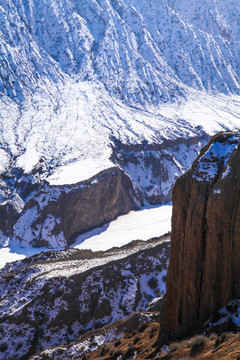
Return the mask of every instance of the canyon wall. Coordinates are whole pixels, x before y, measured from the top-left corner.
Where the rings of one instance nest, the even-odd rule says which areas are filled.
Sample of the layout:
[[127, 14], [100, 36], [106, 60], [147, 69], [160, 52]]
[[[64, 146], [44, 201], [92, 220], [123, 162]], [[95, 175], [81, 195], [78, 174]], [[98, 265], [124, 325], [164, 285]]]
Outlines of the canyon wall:
[[129, 177], [122, 172], [118, 167], [113, 167], [99, 173], [95, 176], [86, 181], [83, 181], [73, 185], [53, 186], [46, 182], [41, 182], [33, 181], [33, 175], [19, 173], [19, 180], [14, 179], [15, 195], [11, 195], [10, 180], [6, 180], [0, 184], [0, 192], [2, 196], [0, 207], [0, 213], [2, 216], [0, 222], [0, 231], [2, 244], [7, 243], [10, 239], [15, 243], [19, 243], [24, 247], [29, 245], [38, 247], [45, 246], [51, 248], [64, 248], [73, 242], [76, 236], [93, 228], [113, 220], [117, 215], [128, 213], [129, 211], [138, 209], [141, 204], [141, 196], [139, 192], [133, 189], [132, 183]]
[[144, 202], [152, 204], [158, 204], [170, 202], [172, 197], [172, 190], [177, 178], [190, 168], [198, 155], [202, 147], [209, 141], [210, 137], [204, 131], [200, 131], [197, 135], [188, 138], [182, 137], [172, 140], [164, 140], [154, 144], [146, 142], [133, 145], [126, 145], [114, 138], [113, 161], [129, 176], [141, 194]]
[[190, 170], [177, 180], [173, 193], [173, 205], [172, 228], [170, 261], [167, 278], [167, 287], [164, 310], [163, 329], [177, 336], [185, 335], [192, 330], [196, 329], [208, 319], [210, 315], [225, 305], [229, 300], [240, 296], [240, 264], [239, 260], [240, 254], [240, 208], [239, 204], [240, 194], [240, 169], [239, 165], [240, 157], [240, 133], [218, 133], [202, 151]]
[[157, 204], [171, 201], [172, 188], [177, 178], [189, 168], [199, 153], [202, 146], [207, 142], [208, 136], [203, 132], [197, 136], [187, 139], [180, 138], [173, 141], [165, 141], [160, 144], [152, 145], [146, 142], [133, 146], [125, 146], [115, 139], [111, 157], [112, 166], [100, 172], [86, 180], [71, 184], [52, 185], [46, 176], [47, 171], [47, 162], [42, 158], [30, 173], [26, 173], [20, 168], [10, 169], [0, 176], [0, 245], [5, 246], [8, 242], [19, 243], [24, 247], [29, 246], [55, 248], [64, 248], [73, 242], [79, 234], [111, 221], [121, 214], [125, 214], [132, 210], [137, 210], [144, 204]]

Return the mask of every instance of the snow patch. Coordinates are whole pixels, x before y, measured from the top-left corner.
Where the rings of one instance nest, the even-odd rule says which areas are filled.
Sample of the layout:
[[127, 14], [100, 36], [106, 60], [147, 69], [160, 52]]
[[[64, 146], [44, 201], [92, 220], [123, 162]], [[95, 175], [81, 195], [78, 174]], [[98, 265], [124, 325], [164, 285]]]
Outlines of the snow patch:
[[[193, 177], [200, 181], [209, 181], [213, 179], [217, 176], [219, 169], [219, 162], [221, 162], [223, 167], [226, 168], [230, 157], [232, 153], [238, 146], [240, 139], [240, 135], [238, 134], [231, 137], [232, 138], [227, 138], [225, 142], [220, 142], [216, 141], [211, 144], [206, 153], [200, 158], [198, 160], [196, 168], [194, 171]], [[226, 174], [226, 170], [224, 174], [225, 177], [228, 173], [228, 169]]]

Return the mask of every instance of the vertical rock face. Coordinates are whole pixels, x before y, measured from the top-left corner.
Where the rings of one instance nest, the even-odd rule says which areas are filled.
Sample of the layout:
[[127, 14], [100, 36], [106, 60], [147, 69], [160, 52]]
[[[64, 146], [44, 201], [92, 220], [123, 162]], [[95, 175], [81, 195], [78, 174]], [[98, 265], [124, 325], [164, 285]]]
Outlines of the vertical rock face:
[[170, 263], [167, 278], [167, 289], [165, 303], [163, 325], [165, 331], [170, 331], [179, 337], [201, 325], [211, 314], [223, 306], [232, 298], [240, 297], [240, 208], [239, 204], [240, 194], [240, 149], [239, 145], [240, 134], [227, 132], [216, 135], [202, 151], [190, 170], [178, 180], [173, 191], [173, 207]]

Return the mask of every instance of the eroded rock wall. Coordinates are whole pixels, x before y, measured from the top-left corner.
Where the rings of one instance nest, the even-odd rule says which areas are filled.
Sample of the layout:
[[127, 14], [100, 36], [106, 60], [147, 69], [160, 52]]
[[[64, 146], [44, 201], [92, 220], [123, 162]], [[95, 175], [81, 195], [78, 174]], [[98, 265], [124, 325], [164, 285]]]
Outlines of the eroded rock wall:
[[[141, 204], [141, 197], [139, 193], [133, 189], [132, 183], [129, 177], [122, 172], [119, 168], [113, 167], [98, 174], [94, 177], [86, 181], [70, 186], [50, 186], [47, 182], [37, 184], [33, 190], [26, 191], [25, 187], [21, 189], [22, 183], [20, 183], [18, 191], [20, 195], [16, 194], [18, 200], [21, 201], [21, 208], [16, 210], [16, 201], [10, 197], [6, 199], [4, 207], [5, 214], [0, 221], [0, 229], [3, 235], [3, 239], [9, 237], [15, 242], [19, 243], [23, 246], [45, 246], [51, 248], [62, 248], [72, 243], [77, 235], [112, 220], [118, 215], [127, 213], [131, 210], [139, 208]], [[31, 182], [26, 175], [26, 181]]]
[[177, 180], [173, 193], [173, 207], [170, 261], [167, 278], [167, 289], [165, 301], [163, 326], [165, 331], [173, 333], [178, 336], [184, 335], [197, 327], [207, 320], [210, 315], [225, 305], [229, 300], [240, 296], [240, 265], [239, 261], [240, 253], [240, 209], [239, 205], [240, 193], [240, 170], [239, 163], [240, 159], [239, 134], [229, 132], [216, 135], [202, 151], [190, 170]]

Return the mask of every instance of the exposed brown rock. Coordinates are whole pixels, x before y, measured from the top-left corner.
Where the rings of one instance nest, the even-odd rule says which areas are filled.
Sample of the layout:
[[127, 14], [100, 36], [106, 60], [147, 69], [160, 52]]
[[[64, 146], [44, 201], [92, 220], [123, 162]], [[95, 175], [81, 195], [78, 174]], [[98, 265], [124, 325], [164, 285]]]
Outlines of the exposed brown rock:
[[[74, 239], [74, 235], [78, 234], [112, 220], [121, 214], [126, 214], [131, 210], [136, 209], [139, 207], [134, 200], [134, 196], [135, 196], [131, 181], [120, 169], [116, 167], [103, 172], [96, 176], [96, 183], [91, 179], [83, 184], [87, 186], [85, 186], [69, 192], [63, 192], [58, 202], [51, 202], [44, 211], [43, 217], [46, 217], [46, 214], [52, 214], [57, 218], [62, 219], [58, 227], [56, 224], [56, 231], [59, 232], [63, 230], [66, 239], [70, 244]], [[37, 220], [41, 223], [41, 217]]]
[[167, 278], [167, 289], [165, 301], [163, 325], [164, 330], [173, 333], [178, 336], [182, 336], [200, 326], [213, 313], [225, 305], [229, 300], [240, 296], [240, 208], [239, 204], [240, 194], [240, 149], [238, 145], [240, 138], [239, 134], [227, 133], [217, 134], [203, 150], [191, 169], [178, 180], [173, 191], [173, 205], [172, 228], [170, 261]]
[[[152, 350], [151, 346], [155, 344], [158, 333], [159, 325], [157, 322], [158, 313], [139, 312], [131, 315], [125, 319], [120, 319], [108, 325], [93, 331], [88, 331], [79, 338], [76, 342], [66, 345], [67, 346], [62, 345], [46, 349], [41, 352], [30, 357], [28, 360], [46, 360], [50, 354], [52, 360], [62, 359], [66, 360], [89, 359], [117, 359], [121, 353], [125, 356], [124, 359], [132, 359], [131, 353], [131, 349], [134, 349], [140, 355], [144, 355], [144, 359], [149, 357], [148, 356]], [[107, 341], [102, 342], [101, 338]], [[135, 359], [140, 358], [134, 356]]]
[[[31, 221], [28, 225], [31, 229], [31, 245], [38, 247], [44, 246], [49, 247], [63, 247], [74, 242], [76, 236], [93, 228], [113, 220], [119, 215], [128, 213], [129, 211], [138, 209], [141, 204], [142, 199], [138, 192], [134, 190], [130, 178], [121, 170], [117, 167], [113, 167], [101, 172], [92, 178], [74, 185], [52, 186], [47, 184], [38, 192], [36, 196], [26, 202], [21, 214], [22, 217], [27, 211], [32, 212], [35, 208], [37, 212], [36, 216], [31, 216]], [[19, 234], [14, 230], [12, 222], [10, 229], [5, 226], [0, 227], [7, 235], [14, 236], [16, 240], [20, 242], [25, 241], [25, 235], [21, 230]], [[59, 235], [61, 240], [54, 244], [51, 239], [57, 238]], [[48, 226], [49, 218], [54, 225]], [[46, 230], [48, 234], [46, 237]]]
[[[156, 350], [156, 341], [159, 330], [159, 324], [156, 322], [144, 323], [139, 326], [139, 314], [135, 314], [124, 320], [111, 324], [111, 329], [117, 329], [119, 334], [123, 329], [125, 334], [123, 336], [103, 345], [92, 351], [88, 351], [85, 355], [75, 356], [74, 360], [80, 360], [84, 359], [93, 360], [97, 360], [132, 359], [142, 360], [144, 359], [167, 360], [181, 360], [186, 359], [203, 360], [217, 360], [221, 359], [236, 360], [240, 359], [240, 335], [228, 333], [219, 335], [215, 334], [211, 334], [208, 336], [199, 335], [179, 341], [175, 341]], [[47, 359], [47, 354], [51, 355], [52, 360], [62, 359], [69, 360], [74, 358], [69, 355], [69, 350], [77, 344], [84, 354], [85, 347], [80, 348], [80, 344], [84, 341], [86, 342], [90, 337], [93, 343], [96, 337], [109, 331], [110, 326], [92, 332], [88, 332], [81, 337], [78, 342], [65, 346], [53, 347], [31, 357], [29, 360], [42, 360]], [[131, 356], [131, 349], [135, 354]]]
[[238, 360], [240, 357], [240, 334], [226, 334], [218, 336], [213, 334], [208, 337], [202, 336], [195, 336], [192, 338], [184, 340], [177, 342], [171, 343], [169, 347], [170, 352], [167, 354], [155, 357], [153, 358], [156, 360], [178, 360], [182, 359], [207, 360], [220, 360], [218, 359]]

